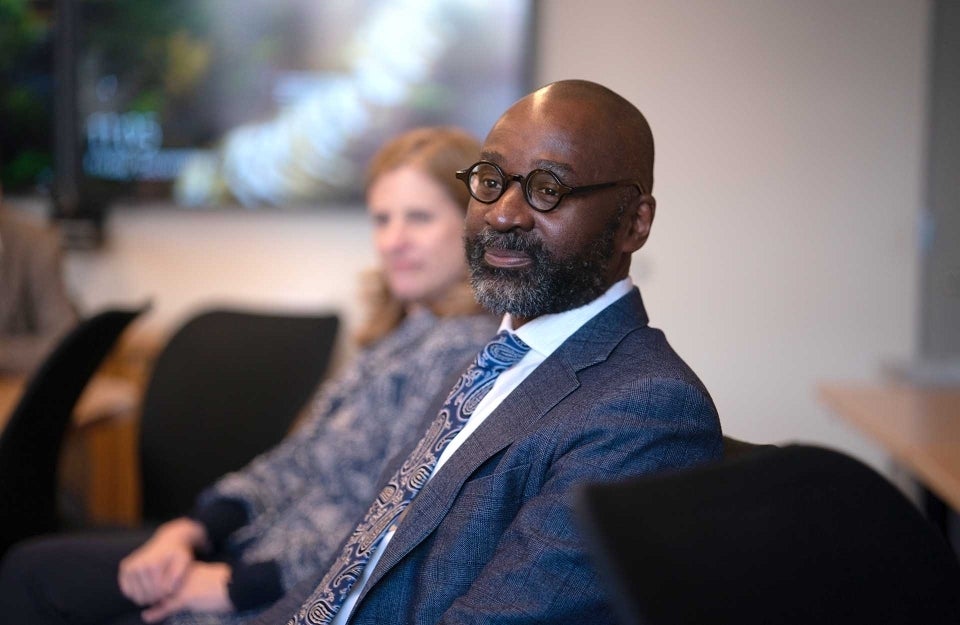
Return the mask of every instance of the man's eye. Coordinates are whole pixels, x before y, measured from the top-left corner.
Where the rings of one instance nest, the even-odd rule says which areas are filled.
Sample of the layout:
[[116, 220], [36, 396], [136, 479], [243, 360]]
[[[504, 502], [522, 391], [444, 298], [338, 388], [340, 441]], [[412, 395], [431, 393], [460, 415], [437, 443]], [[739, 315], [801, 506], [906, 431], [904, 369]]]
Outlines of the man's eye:
[[502, 184], [501, 178], [497, 177], [484, 177], [480, 179], [480, 184], [485, 188], [492, 190], [496, 190], [500, 188]]
[[534, 189], [534, 193], [541, 196], [549, 198], [554, 198], [558, 197], [560, 193], [560, 189], [556, 185], [550, 184], [540, 184]]

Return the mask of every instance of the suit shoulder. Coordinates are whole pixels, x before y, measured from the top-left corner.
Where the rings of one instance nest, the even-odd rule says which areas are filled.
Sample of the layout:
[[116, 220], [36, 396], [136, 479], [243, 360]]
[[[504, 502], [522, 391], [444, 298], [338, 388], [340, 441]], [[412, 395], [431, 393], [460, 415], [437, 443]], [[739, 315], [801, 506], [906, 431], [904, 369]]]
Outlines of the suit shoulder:
[[699, 377], [686, 362], [673, 348], [662, 331], [645, 325], [628, 332], [616, 347], [610, 353], [607, 364], [610, 369], [618, 371], [634, 379], [654, 379], [673, 380], [692, 387], [709, 397], [709, 393]]

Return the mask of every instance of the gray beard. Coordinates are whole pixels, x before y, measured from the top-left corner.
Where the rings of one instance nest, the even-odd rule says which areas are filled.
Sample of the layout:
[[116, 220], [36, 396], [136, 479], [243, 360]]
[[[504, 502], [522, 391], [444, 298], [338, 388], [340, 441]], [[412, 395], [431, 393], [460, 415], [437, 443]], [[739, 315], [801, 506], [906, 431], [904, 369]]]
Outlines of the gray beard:
[[[491, 312], [498, 315], [509, 313], [514, 316], [530, 319], [546, 314], [559, 313], [585, 305], [603, 294], [609, 286], [606, 282], [607, 271], [613, 252], [614, 239], [619, 223], [619, 217], [608, 224], [603, 233], [583, 252], [566, 259], [558, 259], [544, 248], [541, 242], [530, 235], [516, 231], [498, 233], [488, 228], [464, 238], [472, 285], [478, 303]], [[529, 267], [514, 269], [491, 267], [483, 259], [485, 251], [491, 247], [522, 251], [530, 256], [532, 263]]]

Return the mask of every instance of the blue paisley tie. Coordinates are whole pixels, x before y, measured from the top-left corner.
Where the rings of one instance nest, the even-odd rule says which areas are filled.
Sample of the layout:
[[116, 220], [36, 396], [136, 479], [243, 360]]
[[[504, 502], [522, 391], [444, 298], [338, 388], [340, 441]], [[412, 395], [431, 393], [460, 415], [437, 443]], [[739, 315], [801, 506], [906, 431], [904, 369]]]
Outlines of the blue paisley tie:
[[520, 360], [530, 348], [510, 332], [502, 331], [483, 349], [454, 386], [438, 415], [412, 453], [383, 488], [361, 522], [346, 542], [339, 557], [298, 613], [290, 619], [288, 625], [329, 625], [356, 581], [361, 578], [364, 568], [383, 536], [401, 515], [429, 478], [443, 450], [464, 426], [480, 402], [492, 387], [498, 375]]

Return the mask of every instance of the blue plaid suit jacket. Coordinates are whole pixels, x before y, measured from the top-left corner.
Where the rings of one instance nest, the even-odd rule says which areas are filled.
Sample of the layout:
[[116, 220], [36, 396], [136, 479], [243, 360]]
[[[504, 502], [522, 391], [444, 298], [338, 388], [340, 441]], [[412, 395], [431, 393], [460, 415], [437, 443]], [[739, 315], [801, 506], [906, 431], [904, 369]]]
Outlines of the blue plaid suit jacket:
[[[613, 624], [614, 617], [574, 521], [573, 496], [577, 484], [618, 479], [686, 467], [721, 455], [721, 430], [715, 406], [699, 379], [670, 347], [661, 331], [650, 328], [639, 291], [635, 289], [600, 313], [566, 341], [495, 410], [418, 495], [371, 576], [349, 625], [576, 623]], [[293, 590], [259, 618], [258, 622], [284, 624], [314, 588], [308, 582]]]

